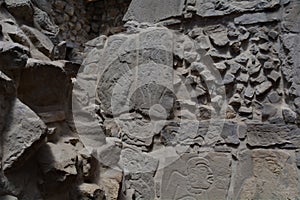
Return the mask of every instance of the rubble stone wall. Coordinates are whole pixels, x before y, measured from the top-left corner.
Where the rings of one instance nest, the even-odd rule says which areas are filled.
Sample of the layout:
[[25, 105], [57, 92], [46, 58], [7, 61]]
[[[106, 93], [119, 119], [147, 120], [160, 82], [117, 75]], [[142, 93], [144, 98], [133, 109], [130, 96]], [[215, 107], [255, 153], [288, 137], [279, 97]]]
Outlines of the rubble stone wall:
[[86, 42], [102, 34], [108, 35], [123, 31], [123, 23], [122, 19], [129, 5], [130, 0], [109, 0], [93, 1], [77, 0], [79, 1], [71, 0], [52, 0], [52, 5], [51, 3], [52, 10], [49, 14], [54, 18], [55, 23], [59, 26], [61, 33], [60, 35], [62, 40], [65, 40], [73, 43], [80, 48]]

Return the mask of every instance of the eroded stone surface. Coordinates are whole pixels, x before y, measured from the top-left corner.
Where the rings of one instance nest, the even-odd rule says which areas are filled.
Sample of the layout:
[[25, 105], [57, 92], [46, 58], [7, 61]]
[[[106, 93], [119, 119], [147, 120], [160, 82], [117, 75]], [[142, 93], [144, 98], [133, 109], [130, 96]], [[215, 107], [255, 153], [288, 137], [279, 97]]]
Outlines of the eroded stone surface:
[[210, 199], [221, 199], [226, 198], [227, 194], [227, 189], [229, 185], [230, 181], [231, 171], [230, 167], [231, 165], [230, 157], [228, 155], [221, 153], [209, 153], [202, 156], [201, 155], [189, 154], [184, 155], [170, 165], [164, 169], [162, 184], [162, 190], [161, 199], [176, 199], [180, 198], [199, 199], [205, 198]]
[[266, 146], [281, 145], [284, 147], [291, 147], [298, 148], [299, 146], [299, 137], [300, 131], [298, 127], [294, 125], [288, 125], [260, 124], [248, 124], [247, 127], [247, 143], [252, 146]]
[[239, 2], [231, 0], [227, 2], [214, 0], [212, 1], [201, 0], [197, 0], [196, 2], [197, 14], [203, 17], [214, 16], [220, 16], [229, 14], [237, 12], [256, 11], [260, 11], [269, 8], [273, 8], [277, 6], [279, 6], [280, 1], [278, 0], [266, 1], [248, 1]]
[[[297, 198], [299, 195], [299, 190], [296, 188], [299, 187], [299, 177], [297, 174], [297, 169], [295, 163], [295, 155], [291, 151], [275, 150], [256, 150], [250, 151], [246, 150], [241, 152], [239, 156], [240, 161], [237, 167], [237, 170], [235, 184], [235, 198], [247, 199], [256, 198], [261, 198], [261, 199], [273, 197], [274, 198]], [[281, 184], [283, 180], [286, 184]], [[276, 190], [273, 190], [275, 186]]]
[[[149, 1], [145, 0], [142, 1], [138, 0], [133, 0], [131, 3], [129, 8], [125, 16], [124, 15], [124, 20], [128, 21], [129, 20], [134, 20], [140, 22], [150, 22], [152, 23], [175, 16], [180, 16], [182, 13], [184, 5], [184, 1], [180, 0], [167, 0], [159, 1], [153, 0]], [[148, 9], [150, 6], [152, 9]]]
[[3, 143], [3, 156], [2, 160], [3, 164], [3, 169], [6, 170], [18, 166], [18, 162], [22, 162], [21, 160], [23, 159], [23, 163], [30, 155], [30, 151], [34, 152], [43, 141], [46, 135], [47, 129], [45, 125], [33, 111], [29, 107], [25, 105], [18, 99], [16, 99], [12, 106], [11, 110], [8, 116], [6, 125], [2, 135]]

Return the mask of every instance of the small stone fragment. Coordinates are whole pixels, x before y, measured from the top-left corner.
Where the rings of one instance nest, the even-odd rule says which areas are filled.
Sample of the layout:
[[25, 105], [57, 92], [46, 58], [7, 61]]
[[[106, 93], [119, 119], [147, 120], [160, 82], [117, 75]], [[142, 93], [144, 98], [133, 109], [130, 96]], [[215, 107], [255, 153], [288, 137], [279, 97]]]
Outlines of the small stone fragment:
[[261, 95], [268, 91], [270, 88], [271, 90], [272, 84], [272, 83], [268, 81], [267, 81], [265, 82], [264, 82], [256, 87], [256, 95]]
[[211, 47], [209, 39], [207, 36], [199, 36], [195, 39], [197, 43], [201, 49], [207, 50]]
[[221, 32], [217, 33], [213, 33], [210, 35], [209, 36], [214, 44], [220, 47], [222, 47], [226, 46], [229, 42], [229, 40], [227, 36], [226, 32]]
[[268, 76], [269, 79], [274, 83], [275, 83], [280, 79], [281, 75], [277, 72], [273, 70]]
[[268, 95], [269, 102], [270, 101], [272, 103], [278, 103], [281, 99], [281, 98], [278, 93], [279, 92], [274, 91], [272, 92]]
[[228, 85], [228, 84], [232, 84], [234, 82], [235, 78], [235, 76], [233, 74], [229, 73], [228, 73], [224, 76], [223, 83], [223, 84]]
[[247, 125], [245, 124], [238, 124], [237, 132], [238, 134], [239, 139], [245, 139], [247, 134]]
[[250, 107], [241, 106], [239, 110], [239, 113], [243, 115], [251, 115], [253, 111], [254, 110]]
[[244, 96], [247, 98], [252, 99], [254, 96], [255, 91], [249, 84], [245, 91]]
[[284, 119], [286, 123], [295, 123], [297, 116], [297, 114], [289, 108], [282, 108], [282, 114]]
[[95, 200], [106, 199], [105, 197], [105, 193], [98, 185], [94, 184], [86, 183], [82, 183], [78, 188], [78, 194], [77, 198], [80, 199], [84, 200], [95, 199]]

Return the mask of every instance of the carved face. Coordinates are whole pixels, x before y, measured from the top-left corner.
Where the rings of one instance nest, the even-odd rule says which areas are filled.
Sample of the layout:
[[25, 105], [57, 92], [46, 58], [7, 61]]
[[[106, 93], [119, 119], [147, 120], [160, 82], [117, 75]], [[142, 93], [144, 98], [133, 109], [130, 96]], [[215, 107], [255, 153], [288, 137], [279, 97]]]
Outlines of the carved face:
[[273, 176], [277, 176], [281, 173], [282, 169], [282, 167], [276, 157], [272, 156], [265, 156], [267, 157], [262, 157], [254, 158], [253, 160], [254, 164], [253, 167], [254, 175], [260, 178], [268, 178], [268, 179]]
[[191, 187], [197, 189], [201, 189], [205, 190], [209, 188], [213, 182], [213, 175], [212, 171], [207, 165], [200, 163], [195, 166], [188, 168], [188, 180], [191, 185]]

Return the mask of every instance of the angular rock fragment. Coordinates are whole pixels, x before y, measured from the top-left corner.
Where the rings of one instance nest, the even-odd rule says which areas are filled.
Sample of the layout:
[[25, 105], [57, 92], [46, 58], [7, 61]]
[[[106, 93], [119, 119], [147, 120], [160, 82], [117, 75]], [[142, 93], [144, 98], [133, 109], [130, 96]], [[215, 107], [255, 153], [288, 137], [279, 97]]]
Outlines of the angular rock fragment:
[[116, 166], [119, 161], [120, 157], [121, 149], [120, 144], [118, 147], [118, 141], [110, 140], [109, 141], [107, 137], [106, 139], [108, 142], [97, 149], [97, 158], [100, 163], [105, 166], [112, 167]]
[[244, 83], [247, 83], [249, 79], [249, 75], [246, 73], [241, 73], [239, 77], [237, 77], [237, 80]]
[[223, 63], [216, 63], [215, 66], [220, 72], [224, 72], [227, 68], [225, 64]]
[[7, 123], [2, 135], [3, 143], [3, 156], [2, 160], [3, 164], [3, 169], [6, 170], [13, 169], [18, 166], [23, 162], [30, 157], [32, 153], [36, 151], [38, 147], [42, 144], [47, 132], [47, 129], [45, 125], [36, 114], [20, 101], [21, 100], [16, 99], [12, 106], [11, 111], [9, 114]]
[[283, 108], [282, 110], [282, 114], [284, 119], [286, 123], [295, 123], [297, 118], [297, 114], [289, 108]]
[[[4, 74], [0, 71], [0, 134], [0, 138], [2, 142], [3, 138], [3, 129], [5, 128], [9, 112], [11, 111], [11, 107], [13, 106], [13, 102], [15, 101], [16, 91], [15, 86], [12, 80], [10, 79]], [[1, 142], [0, 149], [0, 168], [2, 171], [3, 145], [5, 145]], [[0, 173], [0, 186], [4, 189], [5, 180], [3, 179], [1, 182], [2, 177]], [[2, 192], [1, 188], [0, 190], [0, 194]]]
[[24, 24], [21, 28], [24, 32], [29, 38], [36, 48], [44, 54], [49, 57], [51, 57], [51, 56], [54, 46], [51, 40], [45, 35], [41, 32], [35, 29], [25, 25]]
[[225, 122], [223, 128], [223, 132], [222, 130], [221, 136], [225, 141], [225, 143], [230, 144], [238, 145], [240, 143], [238, 137], [237, 131], [237, 127], [238, 127], [236, 123], [232, 122]]
[[79, 185], [78, 192], [78, 194], [77, 198], [80, 199], [84, 200], [93, 199], [97, 200], [104, 199], [105, 199], [105, 194], [104, 192], [98, 185], [94, 184], [82, 183], [84, 184]]
[[29, 50], [28, 48], [17, 43], [8, 42], [4, 42], [0, 41], [0, 69], [5, 70], [17, 69], [24, 68], [28, 59], [29, 55]]
[[268, 81], [262, 83], [256, 87], [256, 95], [261, 95], [268, 91], [272, 86], [272, 83]]
[[263, 121], [270, 119], [274, 117], [276, 117], [277, 112], [277, 108], [275, 107], [271, 104], [265, 104], [263, 107], [262, 113], [262, 117]]
[[225, 33], [223, 32], [221, 33], [212, 33], [214, 34], [210, 35], [210, 39], [211, 38], [213, 43], [218, 46], [221, 47], [225, 46], [229, 43], [229, 39], [227, 37], [226, 31]]
[[279, 92], [274, 91], [272, 92], [268, 95], [269, 102], [270, 101], [272, 103], [276, 103], [280, 102], [281, 98], [278, 93]]
[[[118, 199], [120, 195], [119, 195], [122, 184], [123, 174], [119, 169], [107, 169], [101, 168], [102, 171], [100, 177], [101, 175], [99, 182], [100, 180], [100, 186], [104, 188], [103, 189], [105, 192], [105, 197], [108, 199], [114, 199], [112, 200]], [[128, 193], [128, 190], [125, 192]]]
[[281, 76], [278, 72], [274, 71], [272, 71], [268, 76], [268, 77], [272, 82], [276, 83], [281, 77]]
[[201, 105], [197, 110], [197, 119], [200, 120], [207, 120], [211, 119], [211, 118], [213, 115], [215, 111], [214, 111], [213, 107], [204, 105]]
[[219, 47], [223, 47], [227, 45], [229, 42], [229, 40], [227, 36], [227, 31], [225, 27], [221, 26], [211, 26], [213, 27], [209, 27], [204, 31], [208, 36], [209, 34], [209, 37], [215, 45]]
[[223, 84], [227, 85], [228, 84], [232, 84], [234, 82], [235, 78], [235, 76], [233, 74], [229, 73], [227, 73], [224, 77]]
[[200, 35], [202, 36], [199, 36], [195, 39], [197, 43], [201, 49], [207, 50], [211, 47], [210, 42], [208, 37], [206, 36]]
[[55, 37], [58, 33], [59, 29], [58, 26], [53, 23], [50, 17], [47, 13], [40, 9], [36, 7], [32, 7], [34, 8], [34, 12], [33, 21], [35, 28], [36, 28], [40, 31], [51, 37]]
[[242, 115], [251, 115], [253, 112], [253, 108], [249, 107], [241, 106], [239, 109], [239, 113]]
[[250, 85], [246, 88], [244, 95], [246, 98], [252, 99], [254, 95], [255, 91]]
[[4, 0], [5, 4], [10, 13], [11, 13], [15, 16], [20, 20], [26, 22], [32, 22], [33, 18], [33, 11], [32, 4], [30, 0]]
[[[49, 62], [41, 61], [34, 59], [29, 59], [24, 69], [22, 69], [22, 73], [19, 80], [18, 97], [35, 111], [44, 113], [52, 110], [49, 109], [54, 109], [57, 111], [61, 111], [65, 109], [67, 104], [68, 104], [69, 92], [71, 88], [71, 79], [67, 74], [64, 69], [64, 64], [59, 62]], [[47, 88], [47, 90], [44, 89]]]
[[[57, 177], [52, 177], [52, 179], [56, 179], [56, 181], [64, 181], [68, 176], [77, 175], [76, 163], [77, 161], [77, 153], [75, 147], [69, 144], [59, 144], [47, 143], [40, 149], [38, 157], [39, 163], [41, 166], [42, 170], [45, 175], [49, 175], [53, 172], [57, 171], [61, 175], [57, 175]], [[53, 156], [48, 156], [46, 155], [51, 155]]]

